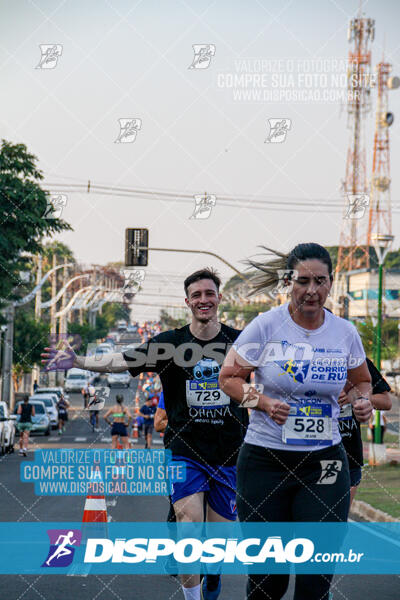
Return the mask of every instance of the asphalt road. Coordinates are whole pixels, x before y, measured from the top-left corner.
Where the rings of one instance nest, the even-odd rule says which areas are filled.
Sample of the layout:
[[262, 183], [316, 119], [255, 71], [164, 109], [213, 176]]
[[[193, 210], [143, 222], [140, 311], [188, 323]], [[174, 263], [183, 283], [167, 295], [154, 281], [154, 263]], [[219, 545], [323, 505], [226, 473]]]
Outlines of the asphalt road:
[[[90, 575], [85, 576], [66, 576], [62, 575], [30, 576], [20, 575], [0, 576], [0, 600], [69, 600], [76, 598], [83, 600], [180, 600], [183, 596], [177, 580], [169, 576]], [[35, 496], [33, 484], [20, 482], [19, 467], [22, 458], [16, 453], [0, 458], [0, 521], [37, 522], [52, 522], [74, 521], [81, 522], [85, 503], [85, 497], [49, 497]], [[48, 447], [84, 447], [103, 448], [110, 447], [110, 429], [104, 422], [99, 433], [92, 433], [88, 424], [87, 413], [82, 410], [82, 401], [79, 394], [73, 394], [71, 398], [72, 407], [66, 433], [59, 437], [54, 431], [49, 438], [36, 436], [32, 438], [31, 449], [27, 459], [32, 461], [34, 449]], [[335, 600], [363, 600], [367, 598], [383, 600], [397, 600], [400, 596], [400, 576], [362, 576], [339, 576], [335, 578], [333, 589]], [[164, 521], [168, 512], [168, 501], [166, 497], [129, 497], [115, 496], [106, 498], [108, 519], [116, 522], [133, 521]], [[236, 576], [224, 576], [220, 600], [244, 600], [246, 578], [240, 575]], [[132, 404], [137, 382], [133, 380], [129, 390], [112, 390], [108, 403], [119, 393], [123, 393], [128, 406]], [[154, 434], [154, 447], [162, 447], [162, 441], [158, 434]], [[284, 599], [288, 600], [293, 597], [293, 581]], [[143, 447], [143, 440], [139, 440], [136, 447]], [[24, 559], [21, 555], [21, 565]]]

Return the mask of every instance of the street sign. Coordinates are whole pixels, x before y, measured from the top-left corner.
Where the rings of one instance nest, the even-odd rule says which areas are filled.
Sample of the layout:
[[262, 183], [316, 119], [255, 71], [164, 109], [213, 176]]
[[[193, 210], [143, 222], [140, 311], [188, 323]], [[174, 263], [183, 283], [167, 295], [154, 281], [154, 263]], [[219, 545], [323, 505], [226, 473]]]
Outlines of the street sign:
[[139, 250], [140, 247], [148, 247], [149, 234], [148, 229], [140, 228], [127, 228], [125, 231], [125, 266], [129, 267], [132, 266], [148, 266], [148, 250]]

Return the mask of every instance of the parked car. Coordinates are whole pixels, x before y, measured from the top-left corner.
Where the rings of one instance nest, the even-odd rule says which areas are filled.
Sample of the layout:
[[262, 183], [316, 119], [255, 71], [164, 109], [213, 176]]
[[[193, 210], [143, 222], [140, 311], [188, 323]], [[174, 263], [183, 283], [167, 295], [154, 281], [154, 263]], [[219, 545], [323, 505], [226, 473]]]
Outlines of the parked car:
[[68, 392], [75, 392], [79, 391], [86, 386], [89, 380], [88, 372], [84, 370], [76, 368], [73, 368], [68, 371], [67, 377], [65, 381], [65, 390]]
[[56, 429], [58, 426], [58, 411], [57, 407], [58, 397], [56, 393], [50, 393], [46, 394], [42, 393], [40, 394], [35, 394], [31, 396], [29, 400], [39, 400], [43, 402], [46, 408], [46, 411], [50, 419], [52, 429]]
[[114, 348], [112, 344], [110, 343], [101, 343], [96, 347], [95, 352], [96, 355], [100, 354], [104, 354], [111, 353], [114, 351]]
[[59, 400], [63, 397], [67, 400], [69, 400], [69, 396], [65, 393], [63, 388], [60, 386], [56, 386], [58, 387], [38, 387], [34, 393], [35, 396], [39, 394], [57, 394], [58, 400]]
[[128, 371], [124, 371], [126, 372], [118, 373], [111, 373], [107, 375], [107, 384], [110, 388], [113, 387], [124, 387], [128, 388], [130, 385], [130, 379], [131, 379], [130, 375]]
[[15, 416], [9, 413], [8, 405], [4, 402], [0, 400], [0, 450], [1, 454], [5, 454], [7, 452], [14, 452], [14, 448], [16, 428], [15, 426], [16, 420]]
[[[33, 405], [35, 409], [35, 416], [31, 417], [33, 426], [30, 433], [41, 433], [46, 436], [50, 434], [50, 429], [51, 425], [49, 416], [48, 416], [44, 402], [42, 400], [38, 400], [30, 400], [29, 403]], [[17, 421], [18, 423], [21, 416], [17, 414], [19, 405], [22, 404], [22, 400], [16, 404], [14, 412], [17, 416]]]

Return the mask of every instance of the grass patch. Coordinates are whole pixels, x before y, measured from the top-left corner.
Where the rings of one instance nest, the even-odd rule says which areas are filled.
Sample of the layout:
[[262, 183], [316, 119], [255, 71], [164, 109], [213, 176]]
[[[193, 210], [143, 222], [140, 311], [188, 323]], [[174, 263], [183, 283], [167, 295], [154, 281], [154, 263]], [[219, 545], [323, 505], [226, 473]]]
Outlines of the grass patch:
[[[386, 431], [384, 437], [384, 443], [388, 445], [397, 444], [398, 446], [399, 442], [399, 434], [396, 434]], [[362, 441], [366, 443], [373, 441], [368, 439], [368, 428], [366, 425], [362, 425], [361, 428], [361, 433]]]
[[363, 477], [358, 489], [356, 496], [356, 500], [361, 500], [366, 502], [372, 506], [386, 512], [395, 518], [400, 519], [400, 464], [395, 465], [385, 464], [385, 465], [373, 467], [366, 465], [363, 470]]

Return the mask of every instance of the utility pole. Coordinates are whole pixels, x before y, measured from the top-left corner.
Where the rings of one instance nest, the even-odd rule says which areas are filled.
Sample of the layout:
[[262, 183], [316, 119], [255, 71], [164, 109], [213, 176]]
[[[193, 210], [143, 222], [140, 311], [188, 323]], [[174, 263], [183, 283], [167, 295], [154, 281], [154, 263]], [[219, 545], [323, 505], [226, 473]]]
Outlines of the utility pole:
[[[60, 337], [67, 333], [67, 314], [59, 317], [59, 333]], [[68, 262], [66, 257], [64, 257], [64, 262], [62, 284], [62, 288], [66, 287], [67, 281], [67, 271], [68, 273], [67, 262]], [[64, 377], [62, 373], [56, 370], [56, 377], [57, 385], [62, 385]], [[66, 303], [66, 299], [67, 291], [62, 295], [61, 306], [61, 310], [65, 307]], [[56, 302], [54, 306], [56, 308]]]
[[[36, 320], [40, 320], [41, 314], [41, 288], [40, 286], [36, 293], [35, 302], [35, 318]], [[42, 256], [38, 254], [37, 260], [37, 264], [36, 285], [38, 285], [39, 284], [42, 278]]]
[[12, 303], [6, 307], [5, 312], [7, 323], [7, 327], [4, 336], [4, 346], [2, 370], [2, 394], [1, 398], [12, 410], [13, 406], [12, 379], [13, 348], [14, 318], [14, 313], [15, 309]]
[[[57, 291], [57, 274], [56, 270], [57, 264], [57, 256], [54, 251], [52, 259], [52, 270], [54, 270], [52, 275], [51, 290], [51, 296], [55, 298]], [[56, 308], [56, 304], [50, 306], [50, 334], [52, 340], [57, 333]], [[56, 386], [56, 375], [54, 371], [51, 371], [48, 373], [49, 383], [50, 386]]]
[[[39, 287], [36, 293], [35, 300], [35, 320], [39, 321], [41, 317], [41, 287]], [[42, 278], [42, 255], [38, 254], [37, 259], [36, 285], [40, 285], [39, 284]], [[39, 383], [40, 375], [40, 367], [36, 362], [33, 367], [32, 384], [32, 392], [33, 390], [33, 384], [35, 380]]]

